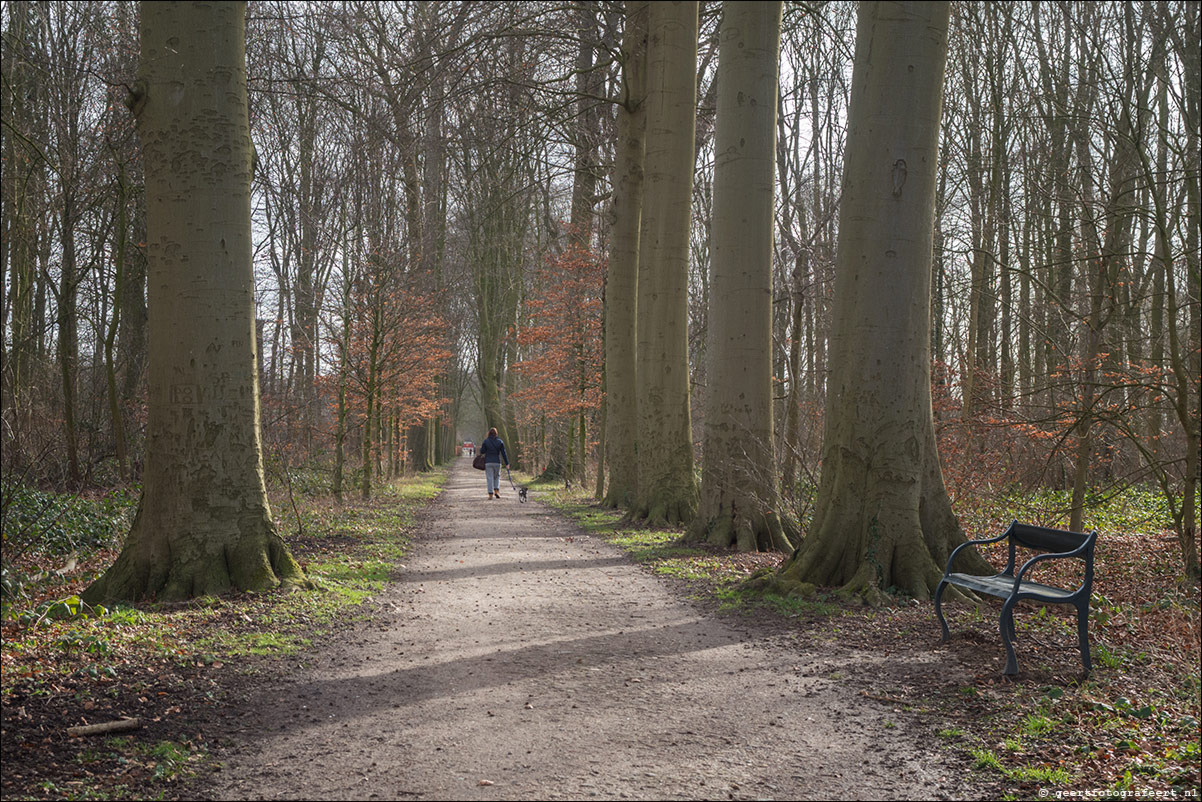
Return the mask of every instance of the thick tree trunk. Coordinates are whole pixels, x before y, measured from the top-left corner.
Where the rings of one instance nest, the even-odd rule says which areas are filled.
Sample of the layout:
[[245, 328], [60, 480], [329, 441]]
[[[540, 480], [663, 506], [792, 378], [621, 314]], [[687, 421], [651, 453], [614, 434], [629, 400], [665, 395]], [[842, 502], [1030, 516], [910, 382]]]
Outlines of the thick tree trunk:
[[793, 550], [777, 515], [778, 491], [772, 410], [772, 268], [774, 217], [774, 173], [781, 2], [744, 3], [724, 2], [719, 59], [715, 143], [716, 160], [714, 186], [706, 410], [704, 434], [704, 468], [700, 509], [688, 533], [689, 540], [703, 540], [720, 547], [736, 545], [741, 551]]
[[433, 467], [431, 456], [431, 433], [428, 427], [428, 422], [411, 425], [408, 429], [407, 444], [411, 463], [415, 471], [420, 472], [430, 471]]
[[871, 597], [892, 586], [919, 598], [927, 598], [937, 585], [950, 550], [963, 539], [944, 487], [935, 443], [930, 390], [930, 292], [938, 146], [949, 3], [871, 3], [860, 5], [841, 208], [821, 477], [813, 525], [806, 539], [773, 580], [782, 586], [833, 585]]
[[635, 447], [638, 425], [636, 381], [637, 303], [639, 240], [643, 194], [643, 164], [645, 136], [646, 50], [648, 3], [628, 1], [623, 46], [623, 102], [618, 105], [614, 190], [611, 214], [610, 255], [605, 287], [606, 455], [609, 471], [609, 483], [604, 502], [609, 507], [632, 508], [637, 498], [637, 455]]
[[251, 151], [246, 90], [244, 3], [143, 3], [141, 10], [142, 57], [135, 106], [145, 154], [149, 236], [151, 373], [145, 489], [137, 518], [118, 561], [83, 594], [87, 602], [148, 599], [171, 600], [235, 589], [260, 590], [307, 581], [276, 532], [266, 498], [259, 426], [259, 400], [256, 371], [250, 214]]
[[697, 2], [657, 2], [650, 5], [649, 24], [647, 122], [645, 161], [645, 190], [639, 255], [637, 377], [639, 426], [638, 443], [639, 501], [635, 516], [653, 522], [688, 523], [694, 516], [699, 498], [693, 465], [687, 338], [688, 320], [688, 268], [694, 153], [698, 11]]

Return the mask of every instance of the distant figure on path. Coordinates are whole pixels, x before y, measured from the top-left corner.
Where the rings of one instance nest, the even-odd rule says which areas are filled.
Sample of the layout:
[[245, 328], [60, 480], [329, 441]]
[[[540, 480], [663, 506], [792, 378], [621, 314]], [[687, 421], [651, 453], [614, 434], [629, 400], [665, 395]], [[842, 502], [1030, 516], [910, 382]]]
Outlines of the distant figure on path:
[[508, 470], [509, 464], [504, 442], [497, 435], [497, 429], [494, 427], [489, 429], [487, 437], [480, 446], [480, 451], [485, 457], [485, 475], [490, 499], [500, 498], [499, 485], [500, 470], [502, 463]]

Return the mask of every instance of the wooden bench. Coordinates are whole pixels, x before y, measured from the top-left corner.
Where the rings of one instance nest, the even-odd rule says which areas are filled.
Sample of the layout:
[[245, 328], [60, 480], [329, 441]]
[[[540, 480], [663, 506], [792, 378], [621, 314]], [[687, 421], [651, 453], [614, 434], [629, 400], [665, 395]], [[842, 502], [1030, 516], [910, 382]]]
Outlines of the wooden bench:
[[[1013, 610], [1018, 601], [1029, 600], [1047, 604], [1066, 604], [1076, 606], [1079, 644], [1085, 675], [1089, 674], [1091, 667], [1087, 629], [1093, 572], [1093, 559], [1097, 533], [1084, 534], [1071, 531], [1023, 524], [1014, 521], [1003, 535], [983, 540], [971, 540], [957, 547], [950, 555], [945, 573], [936, 591], [934, 601], [935, 611], [942, 630], [942, 640], [947, 641], [950, 635], [941, 607], [941, 598], [946, 587], [952, 585], [1004, 599], [999, 625], [1007, 656], [1005, 675], [1017, 675], [1017, 663], [1014, 649], [1015, 637]], [[1002, 572], [992, 576], [980, 576], [951, 572], [957, 553], [968, 546], [998, 542], [1008, 540], [1008, 563]], [[1081, 585], [1071, 590], [1032, 582], [1025, 578], [1037, 563], [1048, 560], [1074, 558], [1084, 560], [1084, 576]], [[1041, 553], [1024, 562], [1015, 572], [1016, 550], [1018, 545]]]

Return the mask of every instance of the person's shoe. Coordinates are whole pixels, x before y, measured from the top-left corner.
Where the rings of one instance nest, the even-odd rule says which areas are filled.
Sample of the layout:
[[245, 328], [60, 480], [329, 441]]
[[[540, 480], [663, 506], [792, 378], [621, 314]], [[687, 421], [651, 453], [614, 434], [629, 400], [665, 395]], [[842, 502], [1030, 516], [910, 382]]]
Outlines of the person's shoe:
[[493, 498], [493, 494], [494, 495], [490, 490], [489, 494], [488, 494], [490, 499]]

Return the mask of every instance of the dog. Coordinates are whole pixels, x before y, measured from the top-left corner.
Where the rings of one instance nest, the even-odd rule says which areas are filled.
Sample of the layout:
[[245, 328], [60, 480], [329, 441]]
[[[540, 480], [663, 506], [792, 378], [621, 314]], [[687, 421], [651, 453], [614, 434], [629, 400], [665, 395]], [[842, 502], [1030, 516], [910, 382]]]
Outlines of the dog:
[[523, 486], [523, 487], [518, 488], [518, 497], [520, 503], [525, 503], [527, 500], [527, 488]]

